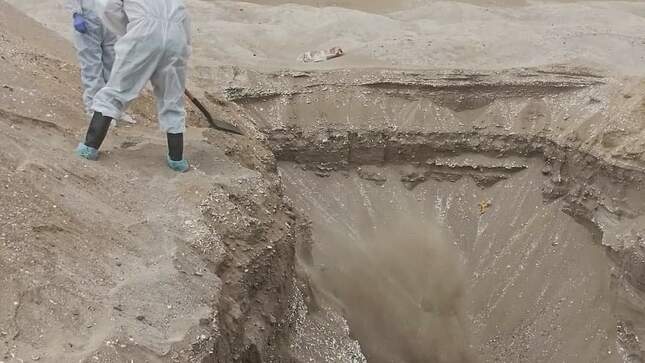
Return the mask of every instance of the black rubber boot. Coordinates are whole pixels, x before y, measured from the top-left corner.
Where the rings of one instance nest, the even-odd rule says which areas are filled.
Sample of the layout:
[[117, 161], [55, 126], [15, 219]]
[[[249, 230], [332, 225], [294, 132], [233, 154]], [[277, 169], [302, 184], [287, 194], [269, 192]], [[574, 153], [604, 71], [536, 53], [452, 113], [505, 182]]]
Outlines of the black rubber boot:
[[188, 162], [183, 158], [183, 133], [173, 134], [167, 133], [168, 146], [167, 165], [173, 170], [179, 172], [184, 172], [188, 171], [190, 167]]
[[84, 144], [97, 150], [99, 149], [105, 138], [111, 124], [112, 118], [103, 115], [99, 112], [95, 112], [91, 120], [86, 136]]
[[183, 137], [183, 133], [175, 134], [167, 133], [167, 137], [169, 156], [170, 160], [175, 161], [183, 161], [183, 148], [184, 144]]

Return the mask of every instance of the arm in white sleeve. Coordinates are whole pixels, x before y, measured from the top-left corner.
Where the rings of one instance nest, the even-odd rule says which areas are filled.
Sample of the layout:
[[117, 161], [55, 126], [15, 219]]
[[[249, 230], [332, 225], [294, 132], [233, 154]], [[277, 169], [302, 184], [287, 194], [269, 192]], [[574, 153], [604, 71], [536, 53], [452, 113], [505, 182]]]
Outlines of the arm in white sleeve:
[[127, 29], [128, 19], [123, 6], [123, 0], [95, 0], [96, 6], [96, 11], [105, 26], [120, 38], [121, 37], [126, 34]]
[[72, 12], [72, 14], [82, 14], [82, 0], [67, 0], [65, 4], [65, 9]]

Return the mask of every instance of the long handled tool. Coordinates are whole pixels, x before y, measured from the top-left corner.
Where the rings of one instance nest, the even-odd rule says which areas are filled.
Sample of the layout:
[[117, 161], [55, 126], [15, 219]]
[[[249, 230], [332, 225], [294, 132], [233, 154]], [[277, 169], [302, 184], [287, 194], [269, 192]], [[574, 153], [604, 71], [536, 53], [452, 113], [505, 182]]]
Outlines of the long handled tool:
[[190, 100], [204, 115], [211, 126], [216, 129], [234, 134], [243, 135], [241, 130], [235, 126], [226, 122], [219, 120], [215, 120], [210, 113], [202, 103], [195, 97], [192, 94], [187, 88], [184, 93]]

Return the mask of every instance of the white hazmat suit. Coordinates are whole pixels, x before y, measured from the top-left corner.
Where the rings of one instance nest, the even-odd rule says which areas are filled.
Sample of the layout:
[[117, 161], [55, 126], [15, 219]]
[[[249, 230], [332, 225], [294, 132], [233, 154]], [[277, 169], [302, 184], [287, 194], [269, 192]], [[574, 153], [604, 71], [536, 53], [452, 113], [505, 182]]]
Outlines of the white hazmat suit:
[[105, 25], [119, 37], [115, 47], [116, 57], [108, 84], [96, 94], [92, 109], [110, 118], [118, 119], [131, 101], [137, 97], [149, 79], [152, 84], [157, 105], [158, 116], [161, 129], [166, 133], [179, 134], [185, 132], [185, 116], [184, 95], [186, 79], [187, 63], [190, 53], [190, 20], [182, 0], [95, 0], [98, 13]]
[[94, 0], [68, 0], [66, 8], [75, 14], [81, 14], [85, 20], [87, 25], [87, 31], [83, 33], [76, 31], [72, 33], [81, 71], [81, 76], [84, 93], [83, 98], [86, 113], [90, 113], [92, 108], [95, 95], [105, 86], [109, 78], [114, 61], [115, 55], [114, 47], [117, 40], [116, 35], [110, 31], [104, 26], [95, 11], [95, 4]]

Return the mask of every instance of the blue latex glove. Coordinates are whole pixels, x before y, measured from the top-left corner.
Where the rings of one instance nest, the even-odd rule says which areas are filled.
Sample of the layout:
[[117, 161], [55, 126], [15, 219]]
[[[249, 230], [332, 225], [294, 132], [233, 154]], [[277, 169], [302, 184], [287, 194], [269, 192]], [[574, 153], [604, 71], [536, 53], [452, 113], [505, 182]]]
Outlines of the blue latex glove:
[[88, 29], [87, 23], [85, 19], [82, 15], [83, 14], [75, 13], [73, 15], [73, 25], [76, 31], [80, 32], [81, 33], [87, 33]]

